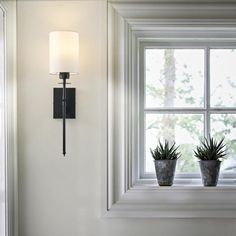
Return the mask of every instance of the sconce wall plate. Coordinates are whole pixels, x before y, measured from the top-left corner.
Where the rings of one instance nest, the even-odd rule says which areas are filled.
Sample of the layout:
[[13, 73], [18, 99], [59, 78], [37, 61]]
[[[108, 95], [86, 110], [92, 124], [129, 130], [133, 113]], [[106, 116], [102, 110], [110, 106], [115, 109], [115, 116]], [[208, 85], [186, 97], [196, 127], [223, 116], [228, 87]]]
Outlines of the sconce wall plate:
[[[75, 99], [76, 95], [76, 89], [74, 88], [66, 88], [66, 119], [75, 119], [76, 117]], [[63, 88], [54, 88], [53, 91], [53, 118], [56, 119], [61, 119], [63, 118], [62, 111], [62, 102]]]

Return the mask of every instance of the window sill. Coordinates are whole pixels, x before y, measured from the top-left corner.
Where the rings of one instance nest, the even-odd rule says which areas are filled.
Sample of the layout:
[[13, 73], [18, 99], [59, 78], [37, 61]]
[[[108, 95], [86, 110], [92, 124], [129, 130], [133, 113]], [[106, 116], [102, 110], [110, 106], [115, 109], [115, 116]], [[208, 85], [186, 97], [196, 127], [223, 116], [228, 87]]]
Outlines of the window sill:
[[[204, 187], [203, 187], [202, 180], [199, 178], [177, 178], [175, 177], [173, 185], [171, 188], [176, 187], [185, 187], [189, 188], [193, 187], [201, 187], [206, 188]], [[220, 179], [218, 180], [218, 184], [216, 188], [233, 187], [231, 188], [235, 187], [236, 189], [236, 179], [230, 178], [223, 178], [225, 179]], [[156, 179], [140, 179], [136, 182], [135, 186], [143, 186], [154, 187], [158, 186], [157, 181]], [[213, 188], [215, 187], [210, 187]]]
[[236, 218], [236, 187], [230, 186], [205, 187], [199, 186], [178, 186], [166, 187], [138, 185], [140, 186], [135, 186], [122, 195], [119, 201], [112, 205], [105, 215], [105, 217], [126, 218]]

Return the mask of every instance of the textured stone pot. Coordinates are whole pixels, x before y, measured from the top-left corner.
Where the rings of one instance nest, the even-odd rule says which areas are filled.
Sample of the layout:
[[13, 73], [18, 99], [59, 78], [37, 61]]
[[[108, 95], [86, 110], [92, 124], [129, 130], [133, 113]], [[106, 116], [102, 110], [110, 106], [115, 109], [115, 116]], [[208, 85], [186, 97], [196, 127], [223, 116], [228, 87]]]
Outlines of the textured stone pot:
[[202, 181], [204, 186], [216, 186], [218, 182], [218, 180], [220, 169], [221, 161], [213, 160], [202, 160], [200, 161], [199, 162], [201, 171]]
[[172, 186], [175, 172], [176, 166], [176, 164], [177, 160], [155, 160], [154, 163], [155, 163], [156, 175], [158, 183], [161, 186]]

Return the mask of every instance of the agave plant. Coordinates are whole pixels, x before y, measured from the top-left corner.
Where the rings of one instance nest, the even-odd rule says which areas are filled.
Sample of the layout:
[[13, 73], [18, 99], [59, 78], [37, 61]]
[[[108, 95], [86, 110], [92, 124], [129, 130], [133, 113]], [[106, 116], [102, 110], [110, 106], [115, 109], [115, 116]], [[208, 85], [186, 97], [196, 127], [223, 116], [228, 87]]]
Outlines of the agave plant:
[[201, 146], [197, 146], [196, 151], [194, 151], [195, 156], [200, 160], [216, 160], [220, 161], [225, 158], [226, 154], [226, 146], [224, 143], [224, 138], [223, 138], [218, 142], [212, 138], [210, 136], [210, 138], [208, 141], [205, 137], [204, 141], [201, 142]]
[[178, 147], [175, 146], [175, 142], [173, 145], [169, 145], [169, 143], [166, 139], [163, 145], [160, 141], [159, 139], [159, 142], [155, 149], [150, 149], [150, 151], [154, 160], [175, 160], [179, 158], [180, 157], [180, 153], [176, 150], [178, 150]]

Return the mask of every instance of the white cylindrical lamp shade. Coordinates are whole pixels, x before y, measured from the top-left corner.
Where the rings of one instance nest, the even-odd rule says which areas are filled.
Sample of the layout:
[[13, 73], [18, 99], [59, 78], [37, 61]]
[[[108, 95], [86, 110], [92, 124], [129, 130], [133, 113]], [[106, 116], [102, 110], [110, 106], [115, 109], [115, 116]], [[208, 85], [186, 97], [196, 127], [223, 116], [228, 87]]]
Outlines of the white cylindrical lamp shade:
[[70, 73], [75, 74], [79, 73], [79, 35], [77, 32], [65, 31], [55, 31], [49, 33], [49, 70], [50, 74], [57, 74], [61, 72], [66, 72]]

